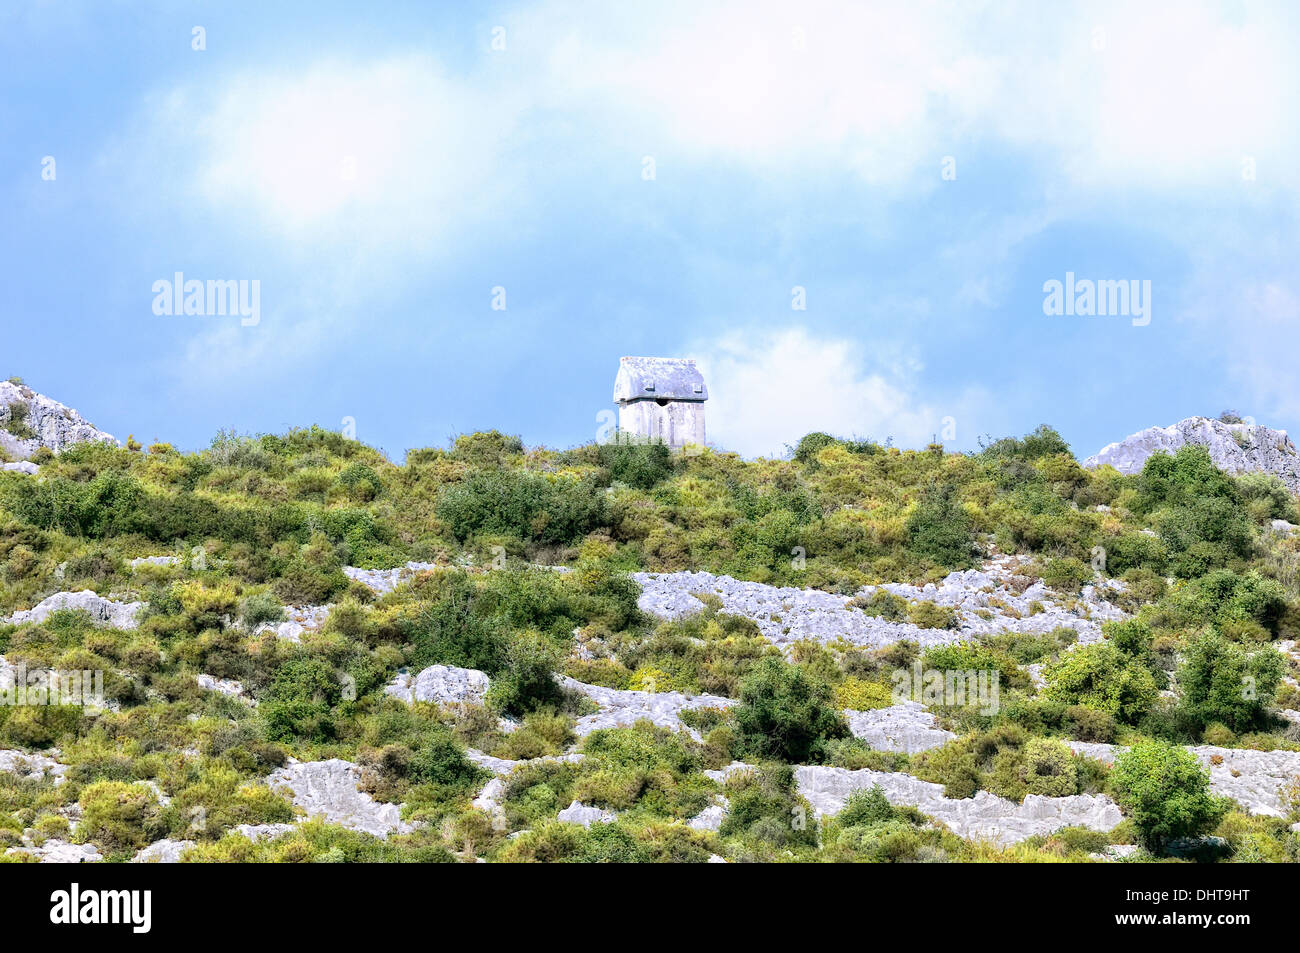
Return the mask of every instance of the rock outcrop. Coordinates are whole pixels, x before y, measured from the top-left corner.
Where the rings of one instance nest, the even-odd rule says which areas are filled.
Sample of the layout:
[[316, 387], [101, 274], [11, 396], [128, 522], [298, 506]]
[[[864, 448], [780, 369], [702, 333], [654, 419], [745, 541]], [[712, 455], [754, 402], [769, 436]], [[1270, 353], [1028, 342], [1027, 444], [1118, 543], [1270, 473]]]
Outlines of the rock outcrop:
[[488, 675], [477, 670], [440, 665], [433, 665], [414, 675], [399, 673], [384, 689], [385, 693], [410, 704], [417, 701], [444, 704], [482, 704], [490, 685]]
[[41, 863], [90, 863], [102, 861], [103, 857], [95, 846], [90, 844], [75, 844], [51, 837], [38, 846], [34, 844], [10, 848], [5, 852], [10, 855], [27, 854], [33, 856]]
[[935, 717], [918, 702], [908, 701], [894, 706], [866, 711], [846, 710], [844, 714], [853, 735], [877, 750], [913, 754], [942, 746], [957, 737], [954, 733], [937, 727]]
[[1198, 416], [1185, 419], [1167, 427], [1150, 427], [1106, 447], [1083, 462], [1089, 468], [1109, 464], [1122, 473], [1129, 474], [1139, 472], [1149, 457], [1158, 452], [1173, 454], [1185, 444], [1204, 445], [1217, 467], [1234, 474], [1259, 471], [1276, 474], [1293, 493], [1300, 492], [1300, 453], [1284, 431], [1246, 423], [1234, 424]]
[[849, 605], [847, 597], [814, 589], [777, 587], [704, 572], [637, 573], [632, 576], [643, 588], [638, 604], [643, 611], [665, 618], [678, 618], [702, 611], [704, 607], [698, 596], [715, 595], [722, 601], [722, 611], [751, 618], [770, 642], [785, 648], [806, 639], [827, 643], [842, 639], [868, 648], [879, 648], [907, 639], [926, 647], [963, 641], [998, 632], [1046, 633], [1063, 626], [1077, 631], [1081, 645], [1101, 639], [1100, 623], [1124, 617], [1124, 613], [1107, 599], [1108, 590], [1124, 586], [1116, 581], [1084, 586], [1078, 598], [1061, 605], [1047, 586], [1017, 576], [1015, 557], [999, 556], [977, 569], [951, 573], [939, 583], [919, 587], [900, 583], [866, 587], [858, 595], [869, 598], [879, 588], [911, 601], [928, 601], [957, 610], [957, 627], [950, 629], [922, 628], [909, 622], [895, 622], [873, 617]]
[[0, 381], [0, 448], [13, 457], [28, 458], [43, 446], [56, 453], [73, 444], [87, 442], [118, 443], [113, 436], [94, 427], [75, 410], [12, 381]]
[[557, 818], [560, 822], [574, 823], [588, 828], [594, 823], [607, 823], [615, 819], [613, 814], [596, 807], [585, 805], [575, 800], [568, 807], [558, 813]]
[[170, 567], [180, 564], [180, 557], [172, 555], [155, 555], [134, 558], [128, 561], [128, 565], [133, 569], [143, 566]]
[[277, 638], [296, 644], [301, 642], [301, 638], [304, 633], [317, 631], [324, 623], [333, 609], [332, 605], [321, 606], [285, 606], [286, 620], [279, 622], [265, 622], [258, 625], [254, 631], [255, 635], [273, 631]]
[[284, 823], [267, 823], [257, 825], [243, 824], [234, 826], [230, 832], [240, 835], [254, 842], [266, 839], [273, 839], [295, 829], [295, 825]]
[[399, 586], [411, 580], [417, 573], [438, 568], [435, 563], [415, 562], [408, 562], [405, 566], [384, 570], [363, 569], [354, 567], [344, 567], [343, 572], [351, 579], [365, 585], [381, 595], [391, 592]]
[[1081, 826], [1104, 832], [1115, 828], [1123, 819], [1118, 806], [1105, 795], [1073, 795], [1065, 797], [1026, 796], [1022, 804], [979, 790], [973, 798], [951, 799], [944, 796], [943, 785], [924, 781], [907, 774], [815, 766], [796, 768], [795, 777], [799, 793], [809, 801], [818, 816], [836, 814], [842, 809], [851, 793], [879, 785], [891, 804], [913, 806], [938, 821], [963, 838], [988, 841], [1004, 846], [1070, 826]]
[[657, 693], [614, 689], [582, 683], [566, 676], [559, 680], [566, 689], [579, 692], [592, 699], [602, 709], [597, 713], [579, 718], [575, 726], [575, 733], [581, 738], [599, 729], [630, 726], [641, 720], [648, 720], [656, 725], [673, 730], [687, 730], [696, 741], [703, 740], [698, 732], [681, 721], [680, 714], [683, 710], [708, 708], [723, 709], [737, 704], [733, 699], [705, 694], [692, 696], [677, 692]]
[[143, 602], [122, 603], [102, 597], [90, 590], [81, 590], [73, 592], [61, 592], [48, 597], [29, 610], [18, 611], [6, 621], [16, 625], [32, 622], [42, 622], [55, 612], [63, 610], [82, 611], [88, 612], [95, 624], [120, 629], [133, 629], [138, 626], [137, 615], [147, 604]]
[[319, 817], [328, 822], [384, 839], [393, 833], [408, 833], [414, 828], [401, 819], [398, 805], [377, 802], [367, 793], [360, 790], [361, 770], [358, 765], [339, 759], [316, 762], [302, 762], [294, 761], [272, 773], [266, 781], [271, 788], [287, 790], [293, 803], [304, 810], [309, 817]]
[[[0, 749], [0, 771], [16, 775], [31, 780], [40, 780], [48, 776], [54, 779], [56, 784], [61, 782], [66, 774], [67, 767], [49, 757], [37, 754], [27, 754], [20, 751]], [[1, 663], [4, 656], [0, 656]]]
[[497, 758], [486, 754], [478, 749], [468, 748], [466, 752], [466, 758], [473, 763], [497, 776], [507, 776], [520, 765], [551, 762], [560, 763], [576, 763], [582, 761], [585, 756], [579, 752], [574, 752], [558, 756], [543, 756], [535, 759], [515, 760]]
[[726, 798], [719, 798], [717, 803], [705, 808], [698, 814], [687, 821], [687, 826], [696, 830], [715, 832], [719, 831], [725, 819], [730, 804]]
[[218, 693], [245, 701], [252, 705], [256, 706], [256, 701], [247, 697], [242, 683], [236, 680], [223, 679], [203, 673], [196, 675], [196, 682], [201, 689]]
[[138, 851], [131, 861], [133, 863], [179, 863], [182, 852], [196, 845], [194, 841], [165, 839], [154, 843]]

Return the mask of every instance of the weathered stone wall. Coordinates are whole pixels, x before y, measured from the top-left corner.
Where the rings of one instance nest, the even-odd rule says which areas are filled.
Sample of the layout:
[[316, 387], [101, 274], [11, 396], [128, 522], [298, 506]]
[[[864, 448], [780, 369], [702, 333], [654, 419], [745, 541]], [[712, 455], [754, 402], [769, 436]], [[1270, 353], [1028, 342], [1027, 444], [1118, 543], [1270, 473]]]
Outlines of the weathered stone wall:
[[670, 401], [662, 407], [656, 400], [639, 400], [619, 404], [619, 428], [622, 433], [655, 441], [661, 441], [670, 446], [681, 446], [692, 444], [703, 446], [705, 442], [705, 426], [704, 403], [697, 401]]

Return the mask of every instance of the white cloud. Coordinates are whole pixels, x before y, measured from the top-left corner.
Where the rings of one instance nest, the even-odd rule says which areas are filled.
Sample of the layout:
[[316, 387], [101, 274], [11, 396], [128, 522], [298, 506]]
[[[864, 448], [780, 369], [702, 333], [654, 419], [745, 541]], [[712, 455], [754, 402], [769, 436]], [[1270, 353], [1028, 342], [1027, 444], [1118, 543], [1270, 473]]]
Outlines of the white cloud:
[[[875, 353], [870, 359], [864, 347], [851, 339], [817, 337], [801, 326], [777, 331], [736, 330], [688, 349], [695, 355], [708, 384], [707, 427], [709, 443], [750, 456], [778, 456], [810, 431], [823, 431], [839, 436], [869, 437], [881, 441], [892, 436], [900, 446], [922, 446], [944, 428], [943, 418], [952, 412], [918, 400], [915, 390], [916, 363]], [[961, 406], [971, 407], [971, 398], [965, 398]]]
[[508, 196], [498, 177], [503, 149], [518, 117], [518, 106], [508, 91], [484, 89], [468, 81], [449, 79], [430, 56], [412, 55], [357, 62], [321, 59], [302, 71], [252, 70], [232, 75], [211, 87], [184, 86], [148, 102], [140, 129], [129, 138], [158, 145], [156, 160], [148, 169], [149, 187], [165, 201], [190, 202], [197, 196], [226, 226], [253, 224], [275, 236], [311, 247], [342, 243], [351, 251], [410, 260], [456, 239], [468, 220], [490, 218]]
[[[214, 351], [247, 368], [273, 369], [278, 352], [305, 355], [328, 344], [332, 323], [373, 309], [375, 293], [399, 300], [446, 248], [538, 231], [543, 213], [565, 215], [547, 192], [573, 154], [618, 149], [659, 156], [662, 177], [678, 162], [753, 175], [765, 193], [790, 192], [852, 175], [873, 187], [861, 197], [883, 206], [940, 185], [940, 159], [955, 153], [962, 185], [982, 160], [997, 172], [1017, 155], [1048, 191], [1017, 193], [1015, 181], [983, 180], [1007, 191], [1007, 208], [977, 232], [939, 239], [961, 303], [986, 309], [1002, 299], [1019, 247], [1050, 225], [1075, 218], [1136, 219], [1191, 246], [1233, 244], [1220, 221], [1193, 230], [1176, 209], [1160, 215], [1131, 200], [1168, 190], [1200, 207], [1238, 202], [1247, 187], [1269, 202], [1271, 186], [1294, 187], [1298, 127], [1279, 118], [1300, 113], [1300, 68], [1288, 48], [1296, 33], [1282, 7], [1252, 6], [1236, 21], [1209, 3], [1135, 7], [1119, 2], [1045, 12], [1041, 4], [984, 5], [721, 2], [707, 6], [669, 0], [645, 7], [546, 2], [510, 16], [510, 48], [453, 77], [429, 54], [318, 61], [304, 69], [259, 68], [176, 89], [148, 103], [142, 123], [124, 133], [118, 168], [140, 178], [122, 191], [124, 205], [155, 195], [154, 223], [191, 225], [196, 203], [223, 246], [280, 240], [292, 276], [282, 284], [277, 326], [296, 328], [296, 336]], [[748, 453], [776, 452], [811, 428], [924, 443], [944, 416], [913, 398], [917, 375], [843, 342], [793, 331], [712, 341], [707, 353], [719, 378], [709, 416], [720, 441]], [[888, 215], [862, 224], [883, 238], [908, 228]], [[1244, 154], [1259, 160], [1259, 186], [1244, 186], [1239, 173]], [[187, 364], [201, 363], [227, 333], [197, 342]], [[639, 185], [635, 163], [607, 174]], [[1285, 374], [1268, 387], [1284, 404]], [[781, 376], [798, 383], [790, 392], [770, 385]], [[871, 215], [850, 202], [842, 218]], [[184, 265], [160, 260], [159, 277]], [[1104, 50], [1092, 47], [1097, 28], [1104, 30]], [[1098, 189], [1124, 199], [1102, 205]], [[1286, 327], [1266, 325], [1275, 340]]]
[[667, 0], [630, 17], [626, 7], [584, 7], [582, 19], [561, 15], [571, 6], [551, 4], [523, 17], [518, 31], [549, 52], [544, 95], [558, 108], [604, 110], [600, 121], [635, 139], [648, 151], [727, 160], [758, 169], [804, 166], [852, 171], [873, 185], [937, 187], [942, 155], [975, 158], [1000, 141], [1027, 150], [1062, 182], [1082, 186], [1218, 184], [1228, 189], [1239, 185], [1242, 156], [1257, 156], [1263, 178], [1295, 186], [1288, 160], [1298, 142], [1294, 124], [1278, 120], [1300, 109], [1300, 67], [1292, 53], [1294, 30], [1284, 6], [1253, 5], [1237, 20], [1218, 3], [1131, 4], [1125, 0], [1045, 11], [1038, 1], [989, 6], [929, 3], [859, 4], [815, 0], [793, 7], [778, 0], [742, 0], [701, 6]]

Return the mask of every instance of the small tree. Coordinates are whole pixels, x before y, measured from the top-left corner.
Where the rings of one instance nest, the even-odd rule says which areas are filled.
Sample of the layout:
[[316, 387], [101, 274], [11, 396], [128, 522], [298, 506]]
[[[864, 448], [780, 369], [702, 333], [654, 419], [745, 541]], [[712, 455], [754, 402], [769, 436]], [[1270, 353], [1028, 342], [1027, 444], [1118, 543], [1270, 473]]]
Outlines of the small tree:
[[942, 567], [962, 570], [973, 564], [975, 551], [971, 518], [961, 506], [953, 486], [942, 483], [932, 483], [925, 489], [908, 518], [905, 527], [908, 548], [920, 556], [929, 558]]
[[1213, 828], [1227, 810], [1226, 800], [1212, 796], [1209, 789], [1209, 773], [1190, 752], [1181, 747], [1158, 741], [1141, 742], [1118, 757], [1110, 780], [1116, 799], [1135, 824], [1141, 844], [1154, 854], [1163, 850], [1170, 840], [1179, 837], [1195, 837]]
[[804, 763], [819, 757], [825, 741], [846, 736], [848, 732], [847, 725], [833, 704], [831, 689], [823, 682], [776, 657], [770, 656], [761, 660], [741, 683], [740, 704], [735, 711], [735, 720], [742, 745], [747, 754], [760, 758], [777, 759], [792, 763]]
[[1152, 674], [1141, 661], [1122, 652], [1109, 642], [1100, 642], [1064, 654], [1059, 661], [1048, 666], [1044, 674], [1047, 684], [1046, 697], [1067, 705], [1081, 705], [1104, 712], [1128, 723], [1136, 723], [1150, 708], [1158, 696], [1158, 689]]
[[1250, 730], [1263, 722], [1267, 705], [1272, 699], [1282, 675], [1281, 655], [1270, 647], [1251, 653], [1213, 632], [1206, 632], [1194, 639], [1187, 648], [1185, 660], [1178, 674], [1178, 683], [1183, 693], [1182, 706], [1193, 722], [1202, 728], [1214, 722], [1225, 724], [1235, 732]]

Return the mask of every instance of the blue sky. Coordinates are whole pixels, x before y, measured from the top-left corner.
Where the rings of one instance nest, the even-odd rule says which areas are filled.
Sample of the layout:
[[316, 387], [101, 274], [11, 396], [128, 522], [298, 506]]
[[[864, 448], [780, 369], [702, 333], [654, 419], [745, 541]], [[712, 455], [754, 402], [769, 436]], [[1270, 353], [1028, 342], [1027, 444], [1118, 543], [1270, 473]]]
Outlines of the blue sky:
[[[0, 10], [0, 245], [5, 293], [2, 376], [16, 375], [115, 434], [202, 448], [223, 427], [254, 433], [354, 419], [356, 436], [399, 459], [407, 448], [443, 444], [454, 433], [493, 427], [561, 448], [594, 439], [621, 354], [696, 356], [708, 373], [710, 442], [748, 454], [775, 453], [813, 428], [916, 446], [947, 430], [956, 449], [1051, 422], [1082, 457], [1139, 428], [1232, 407], [1274, 427], [1300, 428], [1300, 389], [1291, 368], [1300, 342], [1297, 193], [1300, 188], [1300, 7], [1266, 3], [1090, 4], [574, 3], [471, 4], [118, 0], [6, 0]], [[187, 278], [260, 281], [260, 323], [245, 328], [236, 317], [155, 315], [152, 285], [180, 270]], [[1151, 281], [1151, 319], [1044, 315], [1044, 282], [1077, 277]], [[806, 311], [792, 308], [794, 287], [806, 289]]]

